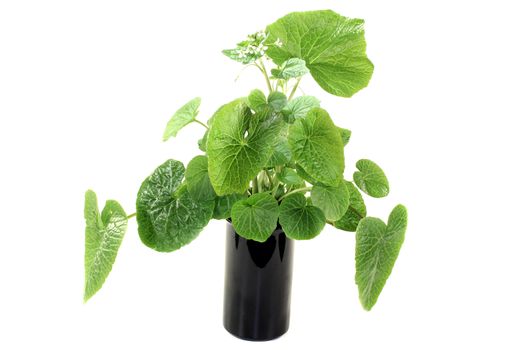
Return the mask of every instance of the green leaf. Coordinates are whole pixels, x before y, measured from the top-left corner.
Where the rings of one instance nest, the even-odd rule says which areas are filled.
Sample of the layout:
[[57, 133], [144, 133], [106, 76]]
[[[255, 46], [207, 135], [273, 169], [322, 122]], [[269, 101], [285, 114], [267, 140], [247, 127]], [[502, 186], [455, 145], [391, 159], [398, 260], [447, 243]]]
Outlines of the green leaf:
[[278, 79], [283, 79], [287, 80], [291, 78], [297, 78], [302, 76], [308, 73], [309, 71], [306, 65], [305, 61], [299, 58], [290, 58], [284, 62], [279, 68], [271, 70], [272, 76]]
[[293, 239], [300, 240], [304, 240], [311, 239], [318, 235], [322, 230], [325, 224], [325, 217], [321, 209], [307, 203], [307, 201], [304, 195], [300, 193], [295, 193], [284, 198], [279, 207], [279, 222], [287, 236]]
[[313, 108], [305, 118], [299, 120], [290, 127], [289, 136], [289, 141], [294, 159], [306, 172], [310, 176], [317, 181], [327, 185], [336, 186], [342, 180], [344, 168], [344, 150], [339, 131], [330, 118], [327, 112], [320, 108]]
[[398, 205], [392, 211], [389, 217], [387, 226], [382, 220], [377, 218], [367, 217], [361, 220], [357, 228], [356, 237], [356, 251], [355, 255], [356, 263], [356, 274], [355, 279], [358, 286], [360, 300], [362, 305], [366, 310], [370, 310], [375, 304], [392, 270], [404, 240], [407, 223], [407, 211], [404, 206]]
[[211, 184], [208, 173], [208, 158], [202, 154], [193, 158], [188, 164], [185, 175], [189, 193], [195, 200], [199, 201], [214, 200], [216, 196], [215, 192]]
[[340, 133], [341, 139], [343, 143], [343, 146], [346, 146], [348, 143], [350, 139], [351, 135], [351, 131], [347, 129], [339, 127], [337, 127]]
[[[267, 54], [276, 64], [280, 65], [291, 58], [299, 58], [304, 60], [313, 77], [322, 88], [328, 92], [338, 96], [349, 97], [367, 85], [372, 75], [374, 66], [366, 56], [366, 44], [364, 36], [364, 21], [360, 19], [352, 19], [344, 17], [330, 10], [322, 11], [294, 12], [283, 17], [267, 27], [268, 39], [268, 49]], [[282, 42], [282, 46], [275, 44], [278, 40]]]
[[202, 98], [198, 97], [193, 99], [177, 110], [168, 123], [164, 132], [163, 139], [165, 141], [171, 137], [175, 137], [180, 129], [195, 120], [201, 103], [201, 99]]
[[349, 181], [345, 181], [346, 186], [349, 194], [349, 205], [344, 215], [338, 220], [334, 222], [334, 227], [347, 231], [351, 232], [355, 232], [360, 221], [362, 219], [367, 215], [366, 207], [363, 199], [360, 193], [356, 187]]
[[214, 219], [226, 219], [231, 217], [231, 209], [236, 202], [243, 199], [247, 198], [246, 194], [233, 194], [217, 197], [216, 196], [215, 202], [215, 206], [213, 216]]
[[268, 105], [273, 111], [278, 112], [280, 111], [286, 106], [287, 102], [287, 97], [283, 93], [276, 91], [274, 91], [269, 94], [267, 101], [268, 99]]
[[[274, 197], [277, 198], [281, 198], [285, 193], [285, 189], [283, 185], [281, 184], [280, 184], [275, 192]], [[304, 187], [306, 186], [302, 186], [300, 187]]]
[[272, 148], [276, 143], [279, 129], [283, 124], [276, 114], [258, 115], [253, 116], [244, 99], [238, 99], [223, 106], [213, 115], [214, 120], [209, 132], [207, 147], [210, 180], [216, 192], [220, 196], [233, 193], [243, 193], [248, 189], [250, 182], [267, 163], [272, 154]]
[[101, 215], [99, 212], [96, 194], [92, 191], [88, 190], [85, 195], [84, 217], [86, 222], [85, 235], [85, 277], [84, 302], [91, 298], [102, 286], [111, 271], [123, 238], [127, 228], [127, 217], [125, 212], [122, 208], [119, 203], [113, 200], [107, 200]]
[[321, 209], [323, 212], [327, 220], [331, 221], [335, 221], [341, 218], [345, 213], [349, 204], [349, 196], [347, 188], [344, 181], [342, 181], [336, 186], [328, 186], [321, 184], [316, 184], [312, 186], [311, 197], [313, 205]]
[[198, 140], [198, 145], [199, 149], [203, 152], [206, 152], [206, 146], [208, 134], [208, 130], [206, 130], [206, 131], [201, 139]]
[[292, 169], [288, 168], [284, 168], [278, 173], [277, 178], [278, 180], [286, 184], [291, 186], [298, 185], [302, 184], [304, 182], [302, 178]]
[[268, 193], [258, 193], [249, 197], [234, 204], [231, 211], [232, 223], [237, 233], [245, 238], [261, 242], [266, 241], [276, 228], [279, 213], [277, 200], [273, 196]]
[[272, 149], [270, 158], [265, 166], [267, 168], [272, 168], [278, 166], [282, 166], [288, 164], [291, 160], [292, 156], [290, 147], [288, 143], [288, 125], [283, 124], [281, 128], [276, 132], [278, 133], [273, 146]]
[[310, 96], [300, 96], [291, 100], [287, 105], [282, 111], [285, 118], [286, 122], [293, 123], [297, 119], [304, 118], [311, 109], [318, 107], [320, 107], [320, 101], [316, 97]]
[[353, 177], [355, 183], [361, 190], [372, 197], [379, 198], [387, 196], [389, 192], [389, 183], [382, 169], [375, 163], [366, 159], [357, 161], [356, 166], [359, 171], [354, 172]]
[[300, 165], [295, 164], [296, 171], [298, 175], [312, 185], [317, 183], [317, 180], [313, 179], [310, 175], [308, 175], [304, 169], [299, 166]]
[[250, 108], [256, 112], [260, 112], [264, 110], [267, 106], [267, 100], [265, 94], [260, 90], [256, 89], [251, 91], [248, 97], [247, 103]]
[[194, 240], [211, 219], [214, 209], [214, 201], [196, 201], [190, 194], [185, 183], [181, 185], [184, 174], [184, 167], [182, 163], [174, 160], [168, 160], [154, 171], [142, 184], [137, 196], [137, 219], [139, 235], [143, 243], [147, 246], [158, 251], [167, 252], [178, 249]]

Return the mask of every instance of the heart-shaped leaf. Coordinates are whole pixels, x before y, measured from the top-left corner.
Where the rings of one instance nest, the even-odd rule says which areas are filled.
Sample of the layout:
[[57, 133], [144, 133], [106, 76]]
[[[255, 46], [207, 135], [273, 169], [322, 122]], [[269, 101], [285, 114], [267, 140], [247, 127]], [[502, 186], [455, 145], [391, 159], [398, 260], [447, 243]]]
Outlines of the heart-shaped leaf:
[[342, 180], [344, 168], [344, 148], [339, 131], [326, 111], [320, 108], [313, 108], [305, 118], [297, 120], [290, 128], [288, 141], [291, 147], [293, 157], [299, 165], [310, 176], [317, 181], [327, 185], [336, 186]]
[[283, 79], [287, 80], [291, 78], [297, 78], [302, 76], [308, 73], [309, 71], [304, 60], [297, 58], [291, 58], [282, 63], [280, 67], [276, 69], [271, 69], [272, 76], [278, 79]]
[[234, 204], [231, 211], [232, 223], [237, 233], [242, 237], [260, 242], [266, 241], [276, 228], [279, 214], [277, 201], [273, 196], [268, 193], [258, 193], [249, 197]]
[[283, 123], [275, 113], [266, 113], [253, 115], [243, 99], [238, 99], [221, 107], [213, 116], [213, 122], [210, 128], [207, 146], [209, 176], [216, 193], [220, 196], [235, 193], [244, 193], [249, 186], [250, 182], [267, 163], [272, 153], [272, 148], [275, 144], [278, 137], [278, 132]]
[[389, 217], [387, 226], [382, 220], [377, 218], [367, 217], [361, 220], [357, 228], [356, 237], [356, 251], [355, 255], [356, 265], [356, 274], [355, 279], [358, 286], [360, 299], [362, 305], [366, 310], [370, 310], [375, 304], [392, 270], [404, 240], [407, 223], [407, 211], [404, 206], [398, 205], [392, 211]]
[[197, 201], [190, 194], [186, 184], [181, 184], [184, 176], [184, 167], [182, 163], [174, 160], [168, 160], [154, 171], [142, 184], [137, 196], [137, 219], [139, 235], [143, 243], [147, 246], [158, 251], [167, 252], [178, 249], [194, 240], [211, 219], [214, 209], [214, 200]]
[[[374, 66], [366, 56], [366, 44], [364, 36], [364, 21], [360, 19], [352, 19], [344, 17], [330, 10], [322, 11], [294, 12], [283, 17], [267, 27], [268, 39], [267, 38], [268, 48], [267, 54], [276, 64], [280, 65], [291, 58], [299, 58], [305, 61], [313, 77], [322, 88], [328, 92], [338, 96], [349, 97], [367, 85], [372, 75]], [[274, 44], [281, 41], [282, 45]]]
[[164, 141], [168, 140], [171, 137], [175, 137], [180, 129], [194, 121], [198, 113], [201, 102], [200, 96], [191, 100], [179, 109], [177, 110], [168, 123], [165, 130], [163, 138]]
[[248, 196], [245, 194], [233, 194], [217, 197], [216, 196], [215, 202], [215, 206], [213, 216], [214, 219], [227, 219], [231, 217], [231, 209], [235, 203], [241, 200], [246, 198]]
[[288, 168], [284, 168], [277, 174], [277, 179], [285, 184], [292, 186], [299, 185], [300, 185], [304, 182], [302, 178], [292, 169]]
[[268, 168], [272, 168], [278, 166], [283, 166], [287, 164], [291, 161], [292, 156], [290, 147], [288, 143], [288, 131], [287, 127], [283, 127], [280, 131], [278, 131], [279, 134], [276, 140], [271, 153], [271, 156], [267, 163], [265, 167]]
[[296, 171], [299, 176], [306, 181], [312, 185], [317, 183], [318, 181], [314, 179], [309, 175], [308, 175], [304, 169], [299, 166], [300, 165], [295, 164]]
[[257, 89], [251, 91], [248, 97], [247, 103], [250, 108], [256, 112], [260, 112], [264, 110], [267, 106], [267, 100], [265, 95], [261, 90]]
[[96, 194], [92, 191], [88, 190], [85, 195], [85, 200], [84, 215], [86, 223], [85, 234], [85, 278], [84, 301], [86, 301], [94, 295], [102, 286], [111, 271], [123, 238], [127, 228], [127, 217], [125, 212], [117, 201], [111, 200], [107, 201], [101, 215], [99, 212]]
[[300, 193], [295, 193], [284, 198], [279, 207], [279, 222], [287, 236], [293, 239], [300, 240], [305, 240], [314, 238], [321, 232], [325, 224], [325, 217], [321, 209], [307, 203], [307, 201], [304, 195]]
[[365, 204], [360, 192], [351, 182], [345, 181], [346, 186], [349, 194], [349, 205], [344, 215], [338, 220], [334, 222], [334, 227], [347, 231], [351, 232], [355, 232], [361, 219], [365, 218], [367, 213]]
[[287, 102], [287, 97], [283, 93], [276, 91], [272, 91], [268, 96], [268, 105], [273, 111], [278, 112], [279, 112], [286, 106]]
[[359, 171], [354, 172], [353, 177], [355, 183], [361, 190], [372, 197], [379, 198], [387, 196], [389, 192], [389, 183], [382, 169], [375, 163], [366, 159], [357, 161], [356, 166]]
[[203, 155], [200, 155], [193, 158], [188, 164], [185, 174], [188, 190], [195, 200], [200, 201], [214, 200], [216, 196], [215, 192], [211, 184], [208, 173], [208, 161], [207, 157]]
[[291, 124], [297, 119], [304, 118], [311, 109], [318, 107], [320, 107], [320, 101], [316, 97], [310, 96], [300, 96], [291, 100], [282, 111], [285, 118], [285, 121]]
[[313, 205], [321, 209], [323, 212], [327, 220], [332, 221], [340, 219], [345, 213], [349, 204], [349, 196], [347, 188], [344, 181], [342, 181], [336, 186], [328, 186], [321, 184], [316, 184], [312, 186], [311, 197]]

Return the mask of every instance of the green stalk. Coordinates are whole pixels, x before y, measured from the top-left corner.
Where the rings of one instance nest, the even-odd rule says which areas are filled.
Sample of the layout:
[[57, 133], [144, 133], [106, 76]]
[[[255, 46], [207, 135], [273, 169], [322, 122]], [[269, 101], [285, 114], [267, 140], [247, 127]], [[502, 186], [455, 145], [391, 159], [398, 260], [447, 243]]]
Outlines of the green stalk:
[[306, 192], [311, 190], [313, 188], [311, 187], [303, 187], [305, 188], [301, 188], [293, 190], [285, 194], [278, 199], [279, 202], [288, 196], [295, 193], [302, 192]]
[[263, 191], [262, 180], [259, 172], [259, 175], [257, 177], [258, 181], [257, 182], [258, 188], [258, 192], [261, 193], [265, 191]]
[[193, 120], [193, 121], [201, 125], [207, 129], [209, 129], [209, 127], [207, 125], [200, 121], [196, 119]]
[[268, 181], [269, 187], [272, 188], [273, 188], [273, 182], [272, 177], [268, 169], [265, 169], [265, 174]]
[[297, 80], [297, 81], [293, 88], [289, 97], [288, 98], [289, 102], [292, 99], [297, 90], [300, 83], [302, 77], [299, 77]]
[[268, 89], [270, 93], [273, 91], [271, 83], [265, 66], [261, 59], [259, 61], [260, 65], [256, 63], [255, 65], [257, 66], [264, 76], [267, 86]]

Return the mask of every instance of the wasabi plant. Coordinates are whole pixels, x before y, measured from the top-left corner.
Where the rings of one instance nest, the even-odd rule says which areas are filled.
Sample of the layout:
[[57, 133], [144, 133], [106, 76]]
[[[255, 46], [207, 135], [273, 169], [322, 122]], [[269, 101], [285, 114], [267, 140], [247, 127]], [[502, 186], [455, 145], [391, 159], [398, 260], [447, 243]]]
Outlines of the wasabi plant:
[[407, 210], [400, 204], [392, 210], [387, 223], [369, 216], [361, 192], [378, 199], [389, 194], [389, 183], [382, 169], [369, 159], [358, 160], [352, 180], [344, 179], [345, 162], [344, 149], [350, 139], [351, 131], [335, 125], [327, 111], [321, 107], [319, 99], [309, 95], [296, 96], [303, 77], [309, 73], [322, 89], [331, 94], [342, 97], [350, 97], [367, 85], [375, 68], [367, 57], [363, 20], [346, 18], [331, 10], [290, 13], [239, 43], [235, 48], [222, 51], [226, 56], [247, 66], [252, 66], [262, 73], [268, 93], [257, 89], [220, 107], [206, 123], [197, 119], [201, 98], [193, 98], [174, 113], [164, 132], [164, 141], [173, 138], [188, 124], [197, 123], [203, 126], [203, 137], [197, 142], [201, 153], [185, 166], [177, 160], [168, 160], [145, 179], [138, 191], [135, 214], [128, 215], [116, 201], [108, 201], [100, 214], [95, 193], [89, 189], [85, 197], [85, 301], [94, 295], [101, 287], [110, 271], [127, 227], [127, 220], [136, 215], [139, 236], [145, 245], [160, 252], [172, 252], [193, 241], [211, 219], [230, 219], [237, 233], [247, 239], [264, 242], [279, 224], [289, 238], [299, 240], [313, 239], [328, 224], [345, 231], [355, 232], [356, 281], [362, 306], [368, 311], [373, 307], [390, 274], [403, 242], [407, 224]]

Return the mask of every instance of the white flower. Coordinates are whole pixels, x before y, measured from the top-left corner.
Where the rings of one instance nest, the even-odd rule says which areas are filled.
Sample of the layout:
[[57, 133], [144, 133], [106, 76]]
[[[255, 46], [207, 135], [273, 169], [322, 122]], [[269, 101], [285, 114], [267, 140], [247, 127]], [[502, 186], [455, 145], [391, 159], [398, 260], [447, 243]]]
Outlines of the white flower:
[[278, 47], [282, 47], [283, 45], [283, 43], [280, 38], [277, 38], [275, 42], [274, 43], [275, 46]]

